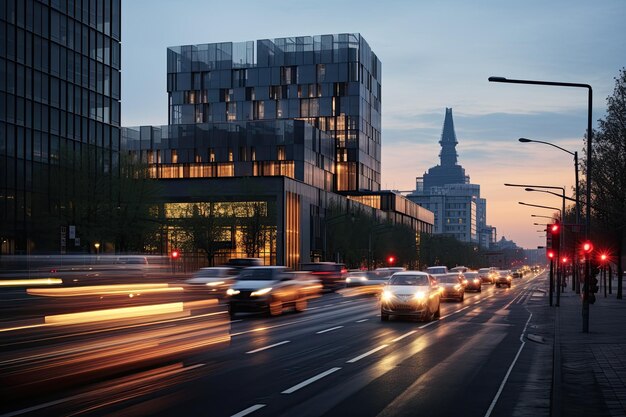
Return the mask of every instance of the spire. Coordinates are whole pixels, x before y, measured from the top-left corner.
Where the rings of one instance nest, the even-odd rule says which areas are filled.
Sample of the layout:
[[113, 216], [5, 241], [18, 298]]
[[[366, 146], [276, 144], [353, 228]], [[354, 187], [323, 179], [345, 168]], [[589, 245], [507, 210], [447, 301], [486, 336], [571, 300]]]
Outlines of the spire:
[[446, 108], [446, 112], [443, 127], [441, 139], [439, 142], [442, 148], [440, 154], [440, 166], [453, 166], [457, 164], [457, 155], [455, 147], [458, 143], [456, 137], [452, 114], [452, 108]]

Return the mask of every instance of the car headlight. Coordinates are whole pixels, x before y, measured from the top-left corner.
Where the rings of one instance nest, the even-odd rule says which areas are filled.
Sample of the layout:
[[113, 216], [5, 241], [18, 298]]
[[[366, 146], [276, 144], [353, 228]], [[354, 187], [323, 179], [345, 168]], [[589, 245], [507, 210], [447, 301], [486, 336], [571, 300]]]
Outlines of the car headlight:
[[459, 290], [461, 289], [461, 285], [458, 284], [454, 286], [454, 289], [458, 291]]
[[236, 289], [229, 288], [226, 292], [227, 295], [231, 296], [236, 295], [240, 293], [240, 291]]
[[384, 302], [389, 301], [392, 299], [393, 295], [391, 291], [387, 290], [383, 290], [381, 294], [381, 300]]
[[478, 279], [474, 279], [473, 282], [475, 284], [477, 284], [481, 281]]
[[415, 292], [414, 299], [418, 301], [423, 301], [426, 297], [426, 293], [421, 291]]
[[346, 283], [350, 283], [352, 281], [351, 278], [346, 278]]
[[255, 291], [254, 290], [251, 294], [252, 297], [256, 296], [260, 296], [264, 295], [268, 293], [272, 290], [272, 287], [267, 287], [269, 288], [265, 288]]
[[360, 277], [359, 280], [363, 282], [369, 280], [365, 277]]
[[224, 281], [215, 281], [211, 282], [208, 282], [204, 285], [213, 287], [215, 286], [219, 286], [224, 284]]
[[507, 276], [507, 280], [511, 280], [513, 278], [511, 276]]

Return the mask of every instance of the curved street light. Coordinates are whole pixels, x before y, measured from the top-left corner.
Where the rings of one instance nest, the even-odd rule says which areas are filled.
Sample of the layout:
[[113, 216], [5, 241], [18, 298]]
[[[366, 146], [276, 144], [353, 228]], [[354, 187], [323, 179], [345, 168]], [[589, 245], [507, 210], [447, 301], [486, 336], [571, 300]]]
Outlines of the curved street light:
[[[589, 239], [590, 235], [591, 207], [591, 186], [592, 164], [592, 138], [593, 134], [592, 127], [592, 111], [593, 93], [591, 85], [582, 83], [573, 83], [516, 79], [509, 79], [505, 77], [496, 76], [492, 76], [487, 79], [492, 82], [553, 86], [583, 88], [588, 90], [587, 138], [586, 149], [587, 153], [586, 166], [586, 195], [585, 238]], [[582, 306], [582, 329], [583, 333], [589, 333], [589, 308], [590, 264], [587, 259], [585, 262], [584, 291]]]

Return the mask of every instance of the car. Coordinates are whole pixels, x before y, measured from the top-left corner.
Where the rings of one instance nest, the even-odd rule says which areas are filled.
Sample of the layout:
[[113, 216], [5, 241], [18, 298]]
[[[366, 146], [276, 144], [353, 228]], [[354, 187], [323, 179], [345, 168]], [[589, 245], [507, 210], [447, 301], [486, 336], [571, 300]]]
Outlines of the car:
[[291, 307], [300, 312], [306, 310], [308, 299], [312, 296], [306, 292], [304, 283], [291, 273], [291, 270], [284, 266], [257, 266], [243, 269], [239, 275], [237, 280], [226, 292], [228, 299], [228, 310], [231, 318], [240, 312], [262, 312], [270, 316], [276, 316], [281, 315], [286, 307]]
[[431, 275], [437, 275], [448, 274], [449, 272], [447, 267], [445, 266], [434, 266], [426, 268], [426, 272]]
[[437, 277], [438, 282], [441, 289], [441, 299], [455, 299], [461, 303], [464, 299], [465, 288], [463, 284], [463, 278], [457, 273], [453, 273], [451, 274], [447, 274]]
[[215, 293], [216, 296], [221, 297], [225, 296], [227, 290], [234, 282], [239, 272], [236, 268], [226, 267], [206, 267], [200, 269], [194, 273], [191, 278], [185, 280], [185, 288], [194, 291], [200, 290]]
[[414, 317], [419, 319], [430, 320], [436, 319], [440, 317], [440, 289], [435, 278], [426, 273], [419, 271], [402, 271], [392, 275], [381, 293], [381, 321], [388, 321], [391, 316], [397, 316]]
[[495, 276], [494, 271], [492, 268], [480, 268], [478, 271], [478, 275], [481, 280], [482, 283], [493, 284], [495, 283], [496, 274]]
[[511, 289], [512, 279], [511, 270], [500, 270], [496, 272], [498, 273], [498, 275], [495, 283], [496, 287], [506, 286]]
[[466, 291], [473, 291], [482, 292], [482, 285], [481, 279], [477, 271], [468, 271], [463, 274], [465, 279], [468, 283], [464, 286]]
[[381, 271], [353, 271], [348, 273], [346, 279], [346, 287], [352, 287], [372, 285], [384, 285], [388, 280], [391, 274]]
[[459, 272], [464, 273], [470, 269], [464, 266], [457, 266], [455, 267], [450, 269], [449, 271], [452, 272]]
[[304, 263], [300, 265], [300, 270], [305, 271], [310, 271], [320, 279], [325, 290], [334, 291], [345, 286], [345, 281], [348, 271], [345, 264], [330, 262], [314, 262], [310, 263]]

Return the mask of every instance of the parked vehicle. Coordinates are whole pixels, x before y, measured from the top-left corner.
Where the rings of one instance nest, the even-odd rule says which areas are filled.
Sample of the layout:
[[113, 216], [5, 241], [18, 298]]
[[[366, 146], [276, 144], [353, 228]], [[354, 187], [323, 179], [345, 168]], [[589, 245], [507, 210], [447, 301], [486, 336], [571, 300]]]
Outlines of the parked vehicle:
[[455, 299], [460, 302], [464, 301], [464, 296], [465, 288], [463, 284], [463, 280], [461, 276], [456, 273], [451, 273], [453, 274], [448, 274], [437, 277], [438, 282], [441, 289], [441, 299]]
[[381, 321], [388, 321], [391, 315], [396, 316], [416, 317], [421, 319], [430, 320], [439, 318], [440, 314], [440, 289], [435, 279], [424, 272], [418, 271], [404, 271], [393, 274], [386, 285], [385, 285], [381, 294]]
[[300, 269], [304, 271], [310, 271], [320, 279], [325, 290], [334, 291], [345, 286], [345, 281], [348, 271], [345, 264], [330, 262], [317, 262], [313, 263], [304, 263], [300, 265]]
[[292, 307], [299, 312], [306, 309], [308, 298], [312, 297], [306, 290], [306, 285], [285, 266], [257, 266], [242, 270], [237, 280], [225, 293], [230, 297], [228, 302], [230, 316], [234, 317], [238, 312], [264, 312], [271, 316], [281, 315], [285, 307]]

